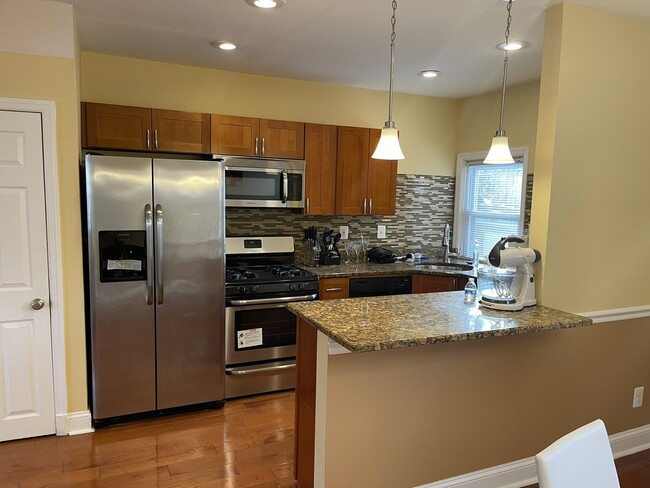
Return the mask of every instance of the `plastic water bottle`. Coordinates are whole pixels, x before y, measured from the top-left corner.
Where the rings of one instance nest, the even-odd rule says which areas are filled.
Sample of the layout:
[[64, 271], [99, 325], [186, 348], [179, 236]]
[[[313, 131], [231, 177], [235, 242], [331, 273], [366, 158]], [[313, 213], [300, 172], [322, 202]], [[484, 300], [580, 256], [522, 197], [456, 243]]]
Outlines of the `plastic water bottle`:
[[474, 278], [469, 278], [469, 279], [464, 289], [464, 303], [471, 304], [475, 303], [477, 295], [477, 287], [475, 283]]
[[472, 263], [474, 267], [474, 268], [478, 268], [479, 264], [479, 259], [480, 249], [479, 242], [480, 241], [476, 240], [474, 241], [473, 258]]

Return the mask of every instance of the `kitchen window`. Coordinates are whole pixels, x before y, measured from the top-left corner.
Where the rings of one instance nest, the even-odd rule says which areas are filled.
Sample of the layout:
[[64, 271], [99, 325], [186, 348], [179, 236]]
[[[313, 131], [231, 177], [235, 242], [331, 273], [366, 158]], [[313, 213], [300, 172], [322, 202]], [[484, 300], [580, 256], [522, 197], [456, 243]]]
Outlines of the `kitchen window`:
[[453, 244], [462, 256], [473, 256], [474, 240], [478, 240], [480, 249], [479, 254], [482, 260], [498, 240], [505, 235], [523, 235], [527, 165], [527, 149], [511, 150], [516, 163], [507, 165], [488, 165], [483, 163], [487, 153], [462, 154], [458, 155], [457, 164]]

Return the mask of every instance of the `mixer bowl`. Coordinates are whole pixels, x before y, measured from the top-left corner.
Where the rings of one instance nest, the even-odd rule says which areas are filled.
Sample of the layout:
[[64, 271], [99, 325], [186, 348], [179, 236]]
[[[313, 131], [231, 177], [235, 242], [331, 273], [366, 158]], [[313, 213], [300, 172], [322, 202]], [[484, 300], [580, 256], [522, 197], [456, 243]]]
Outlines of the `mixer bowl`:
[[526, 274], [513, 267], [502, 268], [498, 267], [487, 266], [478, 269], [478, 291], [482, 298], [495, 303], [514, 303], [519, 296], [523, 285]]

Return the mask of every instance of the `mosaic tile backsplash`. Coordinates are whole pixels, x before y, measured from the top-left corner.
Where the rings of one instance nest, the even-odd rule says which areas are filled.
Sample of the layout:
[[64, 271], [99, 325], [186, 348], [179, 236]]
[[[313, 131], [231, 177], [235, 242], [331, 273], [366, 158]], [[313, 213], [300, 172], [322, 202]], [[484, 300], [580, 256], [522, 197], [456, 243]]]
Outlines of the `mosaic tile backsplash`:
[[[269, 235], [293, 235], [298, 256], [302, 248], [304, 227], [315, 226], [320, 233], [328, 229], [333, 229], [337, 233], [340, 225], [347, 225], [349, 229], [349, 239], [360, 239], [363, 235], [369, 242], [369, 247], [379, 246], [389, 248], [399, 255], [419, 250], [434, 257], [442, 252], [441, 242], [445, 224], [449, 223], [453, 227], [455, 178], [446, 176], [412, 175], [399, 174], [397, 182], [396, 216], [307, 216], [293, 210], [255, 208], [251, 209], [239, 208], [226, 208], [226, 236]], [[530, 204], [532, 197], [532, 175], [528, 176], [527, 186], [525, 231], [527, 234], [530, 217]], [[377, 225], [386, 225], [386, 239], [377, 239]]]

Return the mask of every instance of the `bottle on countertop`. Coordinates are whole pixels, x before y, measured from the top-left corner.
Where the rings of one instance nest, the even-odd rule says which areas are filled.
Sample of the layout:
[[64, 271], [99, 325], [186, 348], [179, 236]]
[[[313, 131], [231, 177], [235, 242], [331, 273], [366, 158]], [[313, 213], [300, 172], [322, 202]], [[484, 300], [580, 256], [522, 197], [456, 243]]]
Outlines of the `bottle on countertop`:
[[473, 263], [474, 268], [478, 268], [479, 264], [480, 245], [478, 240], [475, 240], [474, 243], [472, 265]]
[[475, 283], [474, 278], [469, 278], [469, 279], [464, 289], [464, 303], [471, 304], [475, 303], [477, 295], [477, 286]]

